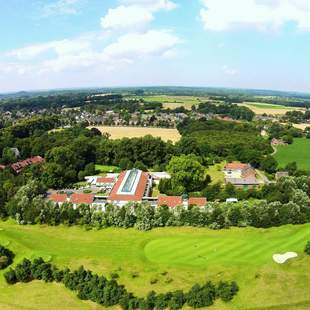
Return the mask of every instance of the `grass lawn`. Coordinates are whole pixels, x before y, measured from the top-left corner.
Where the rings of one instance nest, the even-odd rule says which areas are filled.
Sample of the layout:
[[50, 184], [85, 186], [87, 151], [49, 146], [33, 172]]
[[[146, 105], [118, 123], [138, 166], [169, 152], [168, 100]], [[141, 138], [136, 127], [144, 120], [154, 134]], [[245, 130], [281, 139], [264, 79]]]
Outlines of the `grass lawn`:
[[[76, 268], [82, 264], [93, 271], [107, 275], [112, 271], [117, 271], [120, 276], [119, 281], [140, 297], [152, 289], [158, 292], [182, 288], [187, 289], [196, 282], [201, 283], [208, 279], [217, 281], [221, 279], [238, 281], [240, 292], [232, 303], [226, 304], [219, 301], [210, 309], [247, 309], [251, 308], [266, 309], [274, 305], [273, 309], [309, 309], [310, 303], [309, 289], [310, 283], [310, 257], [303, 254], [303, 249], [310, 235], [310, 224], [294, 226], [290, 225], [271, 229], [237, 228], [216, 231], [203, 228], [192, 228], [188, 227], [155, 229], [148, 232], [142, 232], [132, 229], [117, 229], [113, 228], [97, 231], [86, 231], [80, 227], [19, 226], [10, 222], [0, 222], [0, 244], [6, 245], [17, 254], [14, 265], [24, 257], [32, 258], [42, 256], [58, 266]], [[59, 284], [47, 284], [37, 281], [31, 283], [8, 286], [5, 282], [0, 271], [0, 309], [100, 309], [93, 303], [79, 301], [74, 294]], [[299, 257], [281, 265], [272, 262], [273, 253], [282, 253], [288, 251], [296, 251]], [[155, 277], [159, 281], [155, 284], [151, 285], [149, 280]], [[139, 277], [133, 278], [131, 273], [138, 273]]]
[[223, 163], [216, 164], [208, 167], [207, 172], [208, 176], [209, 174], [211, 178], [211, 184], [215, 184], [219, 182], [222, 183], [224, 183], [224, 175], [223, 171], [225, 164], [225, 162], [221, 162]]
[[287, 164], [295, 161], [296, 162], [299, 169], [308, 170], [310, 170], [310, 139], [300, 138], [295, 138], [293, 144], [285, 146], [279, 146], [278, 145], [276, 154], [274, 156], [275, 158], [278, 162], [280, 167], [284, 167]]
[[100, 174], [113, 173], [117, 173], [121, 171], [121, 169], [119, 167], [115, 166], [103, 165], [97, 164], [95, 165], [95, 169], [97, 172], [98, 170]]

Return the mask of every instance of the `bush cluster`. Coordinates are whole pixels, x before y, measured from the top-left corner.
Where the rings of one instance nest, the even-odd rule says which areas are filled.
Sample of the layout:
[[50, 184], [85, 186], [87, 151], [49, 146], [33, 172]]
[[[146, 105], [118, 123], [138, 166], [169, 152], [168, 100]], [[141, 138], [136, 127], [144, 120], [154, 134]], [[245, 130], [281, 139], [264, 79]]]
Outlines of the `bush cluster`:
[[12, 264], [14, 257], [15, 257], [14, 253], [10, 250], [1, 245], [0, 246], [0, 270], [4, 269], [11, 264]]
[[81, 266], [78, 270], [72, 271], [68, 269], [61, 270], [49, 263], [45, 262], [41, 257], [32, 261], [25, 259], [13, 269], [11, 269], [4, 274], [7, 283], [12, 285], [18, 282], [22, 282], [26, 283], [35, 280], [42, 280], [45, 282], [61, 282], [69, 289], [77, 292], [78, 299], [85, 300], [90, 300], [106, 307], [118, 305], [125, 310], [132, 310], [136, 309], [147, 310], [151, 310], [155, 309], [162, 310], [168, 308], [171, 310], [181, 309], [186, 303], [189, 307], [198, 308], [209, 306], [213, 304], [216, 299], [221, 299], [225, 302], [229, 302], [237, 293], [239, 289], [236, 282], [219, 282], [217, 285], [209, 281], [203, 285], [195, 284], [187, 293], [180, 290], [158, 294], [153, 291], [149, 292], [145, 298], [138, 298], [132, 293], [128, 292], [124, 286], [119, 284], [115, 279], [108, 280], [106, 277], [95, 274]]

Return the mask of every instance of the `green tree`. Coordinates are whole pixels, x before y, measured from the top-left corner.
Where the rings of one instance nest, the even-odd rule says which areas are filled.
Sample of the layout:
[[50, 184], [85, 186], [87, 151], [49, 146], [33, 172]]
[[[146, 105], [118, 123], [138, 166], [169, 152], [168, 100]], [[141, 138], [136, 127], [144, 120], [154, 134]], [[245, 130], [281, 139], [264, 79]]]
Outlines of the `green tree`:
[[184, 187], [185, 191], [190, 192], [202, 189], [206, 184], [206, 174], [205, 167], [201, 165], [197, 156], [191, 154], [189, 155], [174, 156], [170, 161], [167, 167], [168, 172], [171, 174], [171, 180], [172, 190], [177, 188], [181, 186]]
[[310, 241], [308, 241], [305, 247], [304, 252], [309, 255], [310, 255]]
[[269, 155], [261, 161], [261, 168], [265, 171], [269, 173], [273, 173], [276, 172], [277, 167], [278, 163], [277, 162], [272, 156]]

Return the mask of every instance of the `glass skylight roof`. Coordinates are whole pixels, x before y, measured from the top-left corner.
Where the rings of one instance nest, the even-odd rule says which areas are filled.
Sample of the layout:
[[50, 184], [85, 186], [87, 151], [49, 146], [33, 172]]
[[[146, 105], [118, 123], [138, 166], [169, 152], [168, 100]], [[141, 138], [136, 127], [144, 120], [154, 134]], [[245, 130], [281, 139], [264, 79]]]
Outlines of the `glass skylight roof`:
[[134, 169], [132, 170], [131, 170], [122, 188], [121, 187], [121, 192], [124, 193], [128, 193], [132, 192], [133, 188], [134, 185], [139, 172], [138, 170]]

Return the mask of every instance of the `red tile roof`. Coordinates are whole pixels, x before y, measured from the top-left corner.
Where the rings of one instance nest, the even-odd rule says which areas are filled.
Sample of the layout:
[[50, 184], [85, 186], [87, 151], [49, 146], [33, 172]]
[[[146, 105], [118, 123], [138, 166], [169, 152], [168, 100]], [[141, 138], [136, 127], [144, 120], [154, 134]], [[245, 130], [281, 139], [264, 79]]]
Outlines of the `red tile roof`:
[[207, 204], [207, 199], [204, 197], [190, 197], [188, 201], [189, 205], [204, 206]]
[[256, 176], [256, 172], [255, 169], [254, 169], [251, 167], [250, 167], [246, 169], [242, 172], [242, 177], [245, 178], [254, 178], [255, 180]]
[[23, 169], [33, 164], [39, 164], [44, 162], [44, 159], [40, 156], [37, 156], [30, 158], [20, 161], [17, 162], [12, 164], [11, 167], [16, 173], [20, 173]]
[[52, 193], [49, 197], [49, 201], [50, 200], [56, 203], [63, 203], [67, 201], [67, 195], [65, 194]]
[[245, 169], [249, 167], [249, 164], [239, 163], [229, 163], [227, 164], [226, 164], [224, 169], [227, 170], [241, 170]]
[[175, 207], [183, 205], [183, 201], [181, 196], [166, 196], [160, 195], [158, 198], [158, 206], [165, 206], [163, 205], [170, 207]]
[[142, 201], [143, 195], [144, 197], [144, 192], [148, 182], [149, 174], [145, 172], [142, 172], [139, 182], [138, 182], [136, 190], [134, 194], [118, 194], [118, 191], [126, 174], [127, 171], [124, 171], [120, 173], [119, 177], [112, 190], [109, 197], [109, 200], [114, 201]]
[[94, 199], [94, 195], [93, 194], [75, 193], [70, 197], [70, 201], [71, 203], [79, 205], [80, 204], [88, 204], [88, 205], [92, 203]]
[[114, 183], [115, 181], [115, 179], [111, 177], [98, 177], [96, 181], [96, 183], [100, 183], [107, 184]]

